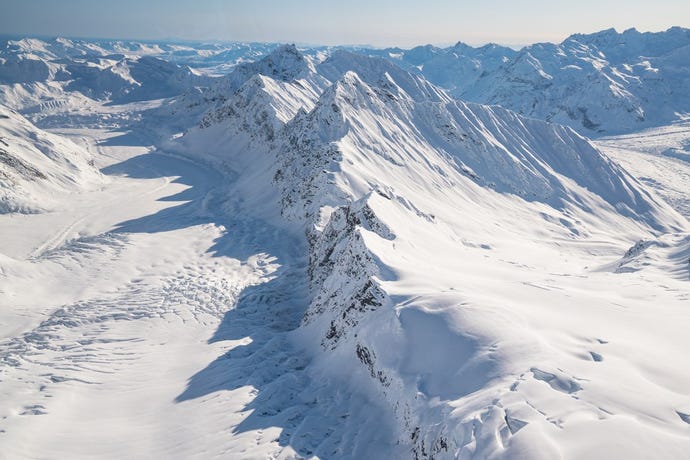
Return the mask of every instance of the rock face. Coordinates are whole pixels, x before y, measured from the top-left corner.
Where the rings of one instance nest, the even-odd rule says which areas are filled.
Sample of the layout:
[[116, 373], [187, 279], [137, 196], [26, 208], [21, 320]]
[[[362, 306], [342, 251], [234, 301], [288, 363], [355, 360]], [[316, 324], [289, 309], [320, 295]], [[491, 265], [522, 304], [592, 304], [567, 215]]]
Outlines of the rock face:
[[89, 153], [69, 140], [64, 138], [38, 129], [14, 110], [0, 106], [0, 213], [15, 212], [26, 213], [40, 212], [51, 208], [58, 198], [67, 193], [97, 185], [101, 180], [101, 175], [95, 167]]
[[[492, 299], [486, 292], [516, 292], [511, 273], [506, 263], [515, 244], [529, 247], [534, 257], [527, 271], [550, 273], [563, 257], [558, 245], [543, 242], [534, 235], [575, 247], [599, 240], [614, 245], [659, 231], [685, 229], [685, 221], [572, 129], [521, 116], [508, 110], [454, 101], [440, 88], [385, 61], [340, 51], [315, 67], [297, 55], [292, 47], [282, 47], [262, 62], [239, 69], [225, 80], [230, 91], [210, 104], [201, 122], [165, 147], [183, 153], [202, 152], [201, 157], [236, 173], [240, 179], [235, 189], [249, 212], [303, 230], [309, 244], [308, 267], [311, 301], [302, 322], [301, 335], [315, 353], [317, 365], [391, 406], [402, 445], [409, 445], [412, 458], [446, 458], [534, 453], [526, 445], [544, 445], [540, 456], [547, 458], [558, 453], [550, 435], [541, 437], [539, 430], [550, 430], [548, 418], [529, 408], [528, 395], [518, 388], [537, 384], [540, 403], [549, 400], [544, 388], [556, 389], [559, 397], [584, 392], [578, 381], [558, 370], [529, 364], [550, 353], [512, 320], [512, 308], [522, 311], [522, 302], [502, 294]], [[528, 444], [510, 441], [519, 431]], [[574, 411], [586, 411], [589, 403], [583, 400]]]

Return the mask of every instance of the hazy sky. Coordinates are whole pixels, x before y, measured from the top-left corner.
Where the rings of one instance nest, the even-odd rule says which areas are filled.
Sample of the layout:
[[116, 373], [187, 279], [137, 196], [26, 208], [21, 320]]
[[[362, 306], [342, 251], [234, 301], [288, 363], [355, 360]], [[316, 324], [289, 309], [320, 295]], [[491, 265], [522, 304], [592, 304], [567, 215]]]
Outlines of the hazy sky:
[[632, 27], [642, 31], [660, 31], [674, 25], [690, 27], [690, 0], [476, 0], [472, 1], [454, 0], [338, 0], [195, 0], [0, 0], [0, 33], [31, 35], [147, 39], [178, 38], [182, 39], [290, 42], [316, 44], [370, 44], [379, 46], [452, 43], [462, 41], [474, 44], [493, 42], [512, 45], [532, 43], [538, 41], [560, 41], [574, 32], [592, 32], [612, 27], [620, 31]]

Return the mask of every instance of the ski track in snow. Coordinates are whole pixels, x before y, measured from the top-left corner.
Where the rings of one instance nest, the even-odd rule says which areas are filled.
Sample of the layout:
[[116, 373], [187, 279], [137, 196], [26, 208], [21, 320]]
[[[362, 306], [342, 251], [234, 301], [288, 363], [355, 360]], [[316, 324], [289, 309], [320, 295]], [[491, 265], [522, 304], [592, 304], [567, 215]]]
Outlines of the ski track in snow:
[[[305, 280], [306, 262], [297, 256], [300, 243], [264, 223], [217, 216], [221, 200], [213, 192], [225, 178], [201, 165], [157, 153], [122, 155], [126, 147], [114, 145], [98, 149], [121, 161], [103, 168], [110, 175], [112, 195], [95, 210], [83, 202], [82, 215], [55, 226], [55, 233], [39, 243], [20, 265], [46, 269], [96, 285], [86, 292], [79, 291], [79, 280], [62, 288], [75, 300], [63, 304], [14, 307], [18, 316], [25, 316], [26, 329], [0, 339], [0, 458], [270, 458], [317, 455], [358, 455], [357, 441], [370, 452], [377, 443], [386, 444], [377, 411], [368, 410], [372, 403], [341, 388], [333, 388], [326, 379], [315, 382], [305, 369], [309, 358], [292, 344], [291, 331], [297, 327], [307, 303]], [[105, 210], [118, 217], [124, 207], [138, 206], [143, 215], [117, 223], [104, 232], [88, 236], [89, 223]], [[121, 181], [139, 184], [137, 204], [119, 186]], [[170, 201], [168, 207], [153, 206], [153, 215], [139, 201]], [[379, 428], [363, 435], [359, 431], [368, 425]], [[121, 270], [128, 273], [120, 281], [115, 274]], [[4, 275], [11, 286], [14, 272]], [[94, 199], [104, 198], [103, 190]]]

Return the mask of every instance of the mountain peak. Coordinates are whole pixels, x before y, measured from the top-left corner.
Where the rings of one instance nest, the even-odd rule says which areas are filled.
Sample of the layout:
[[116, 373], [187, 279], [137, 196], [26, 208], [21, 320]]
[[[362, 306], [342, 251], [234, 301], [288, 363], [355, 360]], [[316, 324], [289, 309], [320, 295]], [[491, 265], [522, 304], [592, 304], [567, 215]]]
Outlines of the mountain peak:
[[571, 35], [564, 40], [561, 44], [565, 44], [572, 41], [576, 41], [581, 43], [590, 44], [599, 44], [606, 41], [611, 40], [621, 35], [613, 28], [609, 28], [603, 30], [588, 34], [584, 33], [576, 33]]
[[293, 80], [309, 68], [309, 62], [302, 53], [301, 54], [294, 44], [285, 44], [278, 47], [272, 52], [258, 62], [258, 73], [278, 80], [287, 81]]
[[294, 56], [298, 58], [302, 58], [303, 57], [297, 48], [295, 44], [282, 44], [277, 47], [270, 55], [276, 55], [289, 54]]
[[454, 50], [465, 50], [473, 48], [469, 45], [461, 41], [458, 41], [453, 47]]
[[[338, 50], [317, 67], [317, 72], [332, 82], [336, 82], [350, 72], [354, 72], [359, 80], [374, 88], [387, 87], [392, 83], [404, 91], [412, 99], [418, 101], [440, 101], [450, 99], [442, 91], [427, 81], [403, 70], [386, 59], [361, 55], [342, 50]], [[353, 76], [348, 77], [351, 81]]]

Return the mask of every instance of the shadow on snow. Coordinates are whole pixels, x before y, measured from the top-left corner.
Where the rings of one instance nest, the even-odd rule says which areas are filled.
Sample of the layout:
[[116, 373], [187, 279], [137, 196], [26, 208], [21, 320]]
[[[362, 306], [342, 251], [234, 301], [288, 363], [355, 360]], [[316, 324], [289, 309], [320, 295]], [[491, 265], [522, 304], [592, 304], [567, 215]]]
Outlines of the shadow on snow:
[[146, 179], [174, 177], [173, 182], [189, 186], [184, 190], [160, 201], [181, 202], [153, 214], [121, 223], [115, 231], [131, 233], [152, 233], [169, 231], [202, 224], [222, 225], [226, 229], [208, 250], [215, 257], [229, 257], [245, 261], [248, 257], [262, 253], [275, 257], [280, 268], [262, 283], [248, 287], [239, 296], [235, 306], [228, 305], [228, 310], [209, 342], [249, 339], [249, 343], [237, 346], [219, 357], [189, 379], [187, 387], [175, 400], [181, 402], [204, 397], [218, 391], [230, 391], [251, 385], [256, 396], [246, 405], [247, 417], [234, 429], [237, 433], [273, 427], [281, 428], [278, 444], [291, 447], [300, 455], [316, 455], [328, 457], [352, 457], [357, 451], [346, 438], [356, 432], [363, 447], [376, 440], [378, 429], [362, 434], [361, 423], [381, 427], [381, 414], [366, 405], [353, 406], [351, 393], [325, 381], [314, 382], [306, 370], [310, 359], [292, 344], [291, 334], [298, 326], [308, 303], [306, 265], [306, 243], [283, 230], [233, 211], [240, 209], [234, 197], [228, 195], [228, 179], [212, 169], [185, 159], [156, 152], [141, 155], [103, 169], [104, 174]]

